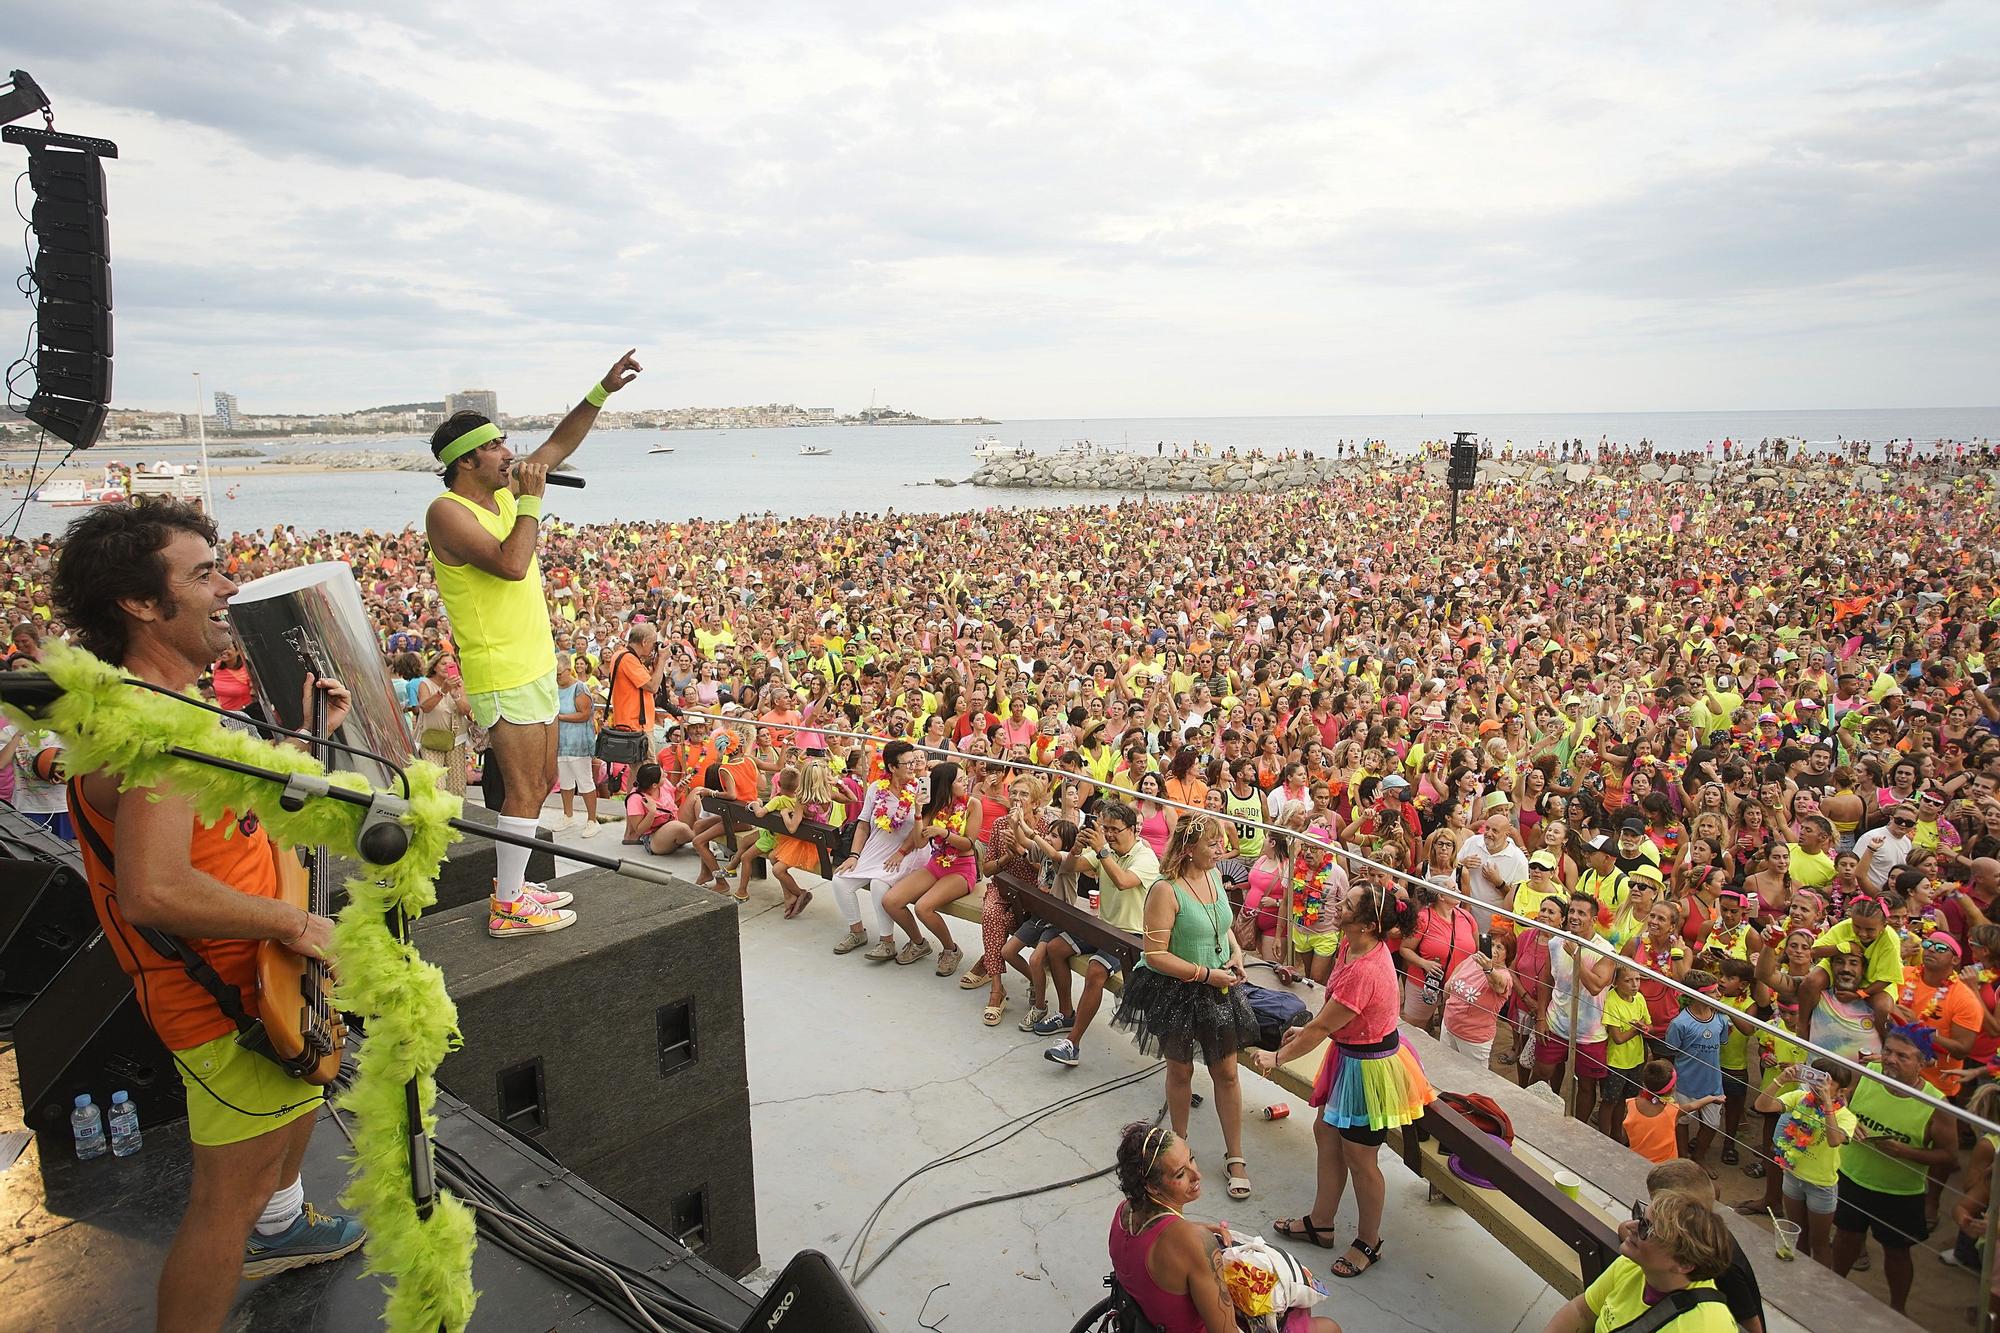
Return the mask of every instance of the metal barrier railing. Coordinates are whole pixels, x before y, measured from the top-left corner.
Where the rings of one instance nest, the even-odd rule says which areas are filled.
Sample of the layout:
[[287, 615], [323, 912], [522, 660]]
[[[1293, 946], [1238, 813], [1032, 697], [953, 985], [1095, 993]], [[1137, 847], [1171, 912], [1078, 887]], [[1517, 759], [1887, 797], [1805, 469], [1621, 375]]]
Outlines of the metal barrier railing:
[[[1311, 846], [1404, 883], [1540, 932], [1542, 937], [1571, 942], [1680, 994], [1711, 1005], [1714, 999], [1601, 943], [1545, 924], [1466, 893], [1379, 862], [1347, 848], [1280, 825], [1148, 795], [1143, 798], [1165, 807], [1279, 835], [1292, 844]], [[1748, 1013], [1732, 1011], [1732, 1020], [1741, 1019], [1759, 1031], [1853, 1072], [1858, 1077], [1893, 1086], [1895, 1091], [1983, 1132], [2000, 1134], [2000, 1123], [1974, 1114], [1920, 1087], [1910, 1088], [1849, 1057], [1816, 1044], [1805, 1037]], [[896, 738], [813, 723], [770, 722], [744, 714], [728, 715], [683, 709], [680, 715], [728, 725], [835, 736], [880, 745]], [[942, 754], [1017, 771], [1047, 775], [1058, 783], [1073, 781], [1127, 795], [1138, 795], [1113, 784], [1027, 761], [934, 748], [911, 742], [927, 754]], [[1979, 1292], [1990, 1292], [2000, 1231], [2000, 1153], [1991, 1168]], [[1566, 1110], [1573, 1115], [1581, 996], [1584, 988], [1578, 965], [1570, 986], [1566, 1064]], [[1980, 1300], [1976, 1325], [1978, 1333], [1992, 1333], [1994, 1325], [1990, 1301]], [[1287, 875], [1283, 917], [1285, 945], [1289, 952], [1292, 903], [1291, 877]]]

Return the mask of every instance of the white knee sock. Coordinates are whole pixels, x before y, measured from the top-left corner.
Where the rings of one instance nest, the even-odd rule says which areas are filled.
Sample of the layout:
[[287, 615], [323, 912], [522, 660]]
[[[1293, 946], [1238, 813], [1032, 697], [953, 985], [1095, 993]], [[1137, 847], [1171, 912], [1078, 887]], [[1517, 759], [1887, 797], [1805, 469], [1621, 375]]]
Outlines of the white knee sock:
[[[501, 904], [511, 904], [520, 896], [531, 851], [527, 848], [503, 842], [496, 845], [496, 875], [495, 896]], [[535, 835], [538, 824], [537, 819], [501, 815], [496, 822], [501, 831], [531, 838]]]
[[264, 1236], [277, 1235], [290, 1228], [303, 1211], [304, 1194], [302, 1176], [289, 1186], [278, 1189], [270, 1198], [255, 1225], [256, 1234]]

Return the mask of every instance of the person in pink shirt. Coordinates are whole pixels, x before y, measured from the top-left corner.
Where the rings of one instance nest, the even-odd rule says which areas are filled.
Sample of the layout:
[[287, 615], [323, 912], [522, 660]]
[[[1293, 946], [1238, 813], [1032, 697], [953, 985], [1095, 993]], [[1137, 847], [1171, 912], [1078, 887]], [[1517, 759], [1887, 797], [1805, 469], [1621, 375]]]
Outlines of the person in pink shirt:
[[1470, 953], [1451, 975], [1445, 986], [1442, 1029], [1444, 1043], [1451, 1049], [1485, 1064], [1489, 1064], [1501, 1010], [1513, 988], [1512, 967], [1518, 937], [1510, 933], [1492, 935], [1489, 951]]

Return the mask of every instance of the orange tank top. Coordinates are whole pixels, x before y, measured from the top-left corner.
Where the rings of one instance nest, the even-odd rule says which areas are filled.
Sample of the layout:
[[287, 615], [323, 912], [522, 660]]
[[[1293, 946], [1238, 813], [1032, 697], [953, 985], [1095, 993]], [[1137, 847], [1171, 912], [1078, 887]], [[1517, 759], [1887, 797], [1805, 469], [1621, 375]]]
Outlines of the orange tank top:
[[[124, 971], [133, 979], [142, 1012], [168, 1049], [181, 1052], [237, 1030], [210, 994], [189, 977], [180, 961], [156, 952], [125, 919], [115, 897], [115, 879], [92, 850], [88, 839], [79, 838], [79, 849], [98, 919]], [[193, 868], [252, 896], [277, 898], [279, 890], [272, 844], [255, 816], [227, 814], [213, 827], [193, 822], [189, 854]], [[208, 961], [220, 977], [241, 992], [246, 1012], [257, 1014], [256, 940], [212, 940], [185, 938], [185, 942]], [[73, 787], [69, 803], [73, 820], [94, 830], [108, 848], [115, 846], [114, 822], [100, 814]]]
[[1681, 1107], [1672, 1102], [1663, 1103], [1659, 1114], [1650, 1116], [1639, 1110], [1639, 1102], [1636, 1097], [1627, 1110], [1625, 1121], [1626, 1138], [1631, 1149], [1646, 1159], [1657, 1164], [1672, 1160], [1679, 1152], [1676, 1129]]

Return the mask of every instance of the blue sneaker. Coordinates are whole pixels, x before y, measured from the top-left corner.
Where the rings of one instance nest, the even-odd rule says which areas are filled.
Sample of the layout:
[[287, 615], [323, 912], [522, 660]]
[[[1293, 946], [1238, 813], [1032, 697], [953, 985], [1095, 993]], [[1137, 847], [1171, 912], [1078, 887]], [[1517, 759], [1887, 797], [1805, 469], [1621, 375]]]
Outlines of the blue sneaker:
[[1067, 1033], [1073, 1024], [1073, 1017], [1068, 1015], [1056, 1014], [1045, 1016], [1027, 1029], [1035, 1035], [1048, 1036]]
[[268, 1236], [252, 1233], [246, 1245], [243, 1276], [252, 1280], [306, 1266], [337, 1260], [351, 1253], [362, 1245], [366, 1237], [365, 1229], [352, 1217], [320, 1214], [311, 1203], [306, 1203], [301, 1214], [285, 1232]]
[[1066, 1038], [1053, 1045], [1044, 1052], [1045, 1059], [1074, 1069], [1080, 1062], [1080, 1055], [1074, 1042]]

